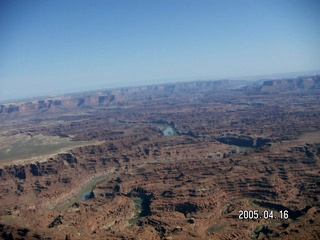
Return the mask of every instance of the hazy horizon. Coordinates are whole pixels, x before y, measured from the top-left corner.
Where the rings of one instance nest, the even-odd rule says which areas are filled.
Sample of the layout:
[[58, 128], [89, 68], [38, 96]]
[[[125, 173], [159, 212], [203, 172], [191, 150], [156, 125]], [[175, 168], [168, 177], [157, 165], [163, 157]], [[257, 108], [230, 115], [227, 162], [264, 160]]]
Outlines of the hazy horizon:
[[89, 90], [185, 81], [226, 79], [300, 72], [313, 72], [320, 68], [320, 19], [318, 15], [320, 8], [319, 1], [213, 1], [73, 1], [14, 1], [0, 2], [0, 101], [13, 99], [62, 94]]

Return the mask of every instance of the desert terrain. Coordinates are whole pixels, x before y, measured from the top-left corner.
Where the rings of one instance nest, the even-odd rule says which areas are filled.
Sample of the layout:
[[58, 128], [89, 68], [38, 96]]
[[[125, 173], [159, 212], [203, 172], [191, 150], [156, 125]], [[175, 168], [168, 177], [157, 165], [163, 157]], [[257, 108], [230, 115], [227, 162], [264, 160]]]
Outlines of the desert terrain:
[[96, 91], [4, 103], [0, 105], [0, 239], [225, 239], [320, 239], [320, 75], [289, 79], [267, 80], [254, 82], [222, 80], [166, 84]]

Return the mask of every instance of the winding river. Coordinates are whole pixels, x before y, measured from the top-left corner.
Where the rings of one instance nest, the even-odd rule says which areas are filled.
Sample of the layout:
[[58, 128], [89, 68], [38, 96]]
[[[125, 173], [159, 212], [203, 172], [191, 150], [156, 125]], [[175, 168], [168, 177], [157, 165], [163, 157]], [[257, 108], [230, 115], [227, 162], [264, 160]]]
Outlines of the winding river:
[[65, 209], [71, 206], [78, 201], [82, 200], [87, 200], [93, 197], [94, 197], [93, 191], [97, 184], [101, 183], [103, 181], [109, 177], [114, 172], [105, 172], [107, 173], [100, 174], [97, 176], [91, 177], [90, 179], [86, 181], [78, 188], [72, 193], [70, 194], [71, 196], [65, 199], [63, 203], [56, 205], [58, 206], [53, 207], [53, 209], [60, 210]]

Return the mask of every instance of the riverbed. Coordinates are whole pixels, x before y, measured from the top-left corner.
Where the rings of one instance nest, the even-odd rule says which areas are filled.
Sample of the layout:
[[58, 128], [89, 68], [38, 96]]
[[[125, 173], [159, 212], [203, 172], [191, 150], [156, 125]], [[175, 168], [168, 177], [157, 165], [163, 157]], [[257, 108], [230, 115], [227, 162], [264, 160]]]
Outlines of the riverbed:
[[163, 132], [164, 136], [170, 136], [175, 135], [175, 129], [174, 131], [173, 127], [169, 126], [164, 126], [163, 128]]
[[96, 186], [97, 185], [106, 179], [111, 175], [110, 171], [109, 173], [101, 174], [99, 176], [93, 177], [88, 180], [77, 189], [73, 195], [69, 198], [65, 200], [65, 202], [55, 207], [54, 208], [54, 209], [59, 210], [65, 209], [71, 206], [75, 203], [79, 201], [83, 201], [88, 200], [88, 195], [93, 191]]

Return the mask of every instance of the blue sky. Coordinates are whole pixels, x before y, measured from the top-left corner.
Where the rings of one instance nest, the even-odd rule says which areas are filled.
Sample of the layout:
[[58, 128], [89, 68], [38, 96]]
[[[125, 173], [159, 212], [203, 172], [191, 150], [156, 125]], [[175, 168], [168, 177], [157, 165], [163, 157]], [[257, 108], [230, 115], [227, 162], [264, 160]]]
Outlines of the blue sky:
[[0, 5], [0, 100], [94, 89], [159, 83], [161, 82], [227, 78], [255, 75], [314, 70], [320, 69], [320, 1], [292, 0], [281, 0], [223, 1], [173, 0], [153, 1], [149, 0], [87, 1], [61, 1], [1, 0]]

